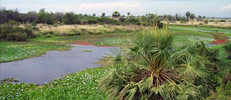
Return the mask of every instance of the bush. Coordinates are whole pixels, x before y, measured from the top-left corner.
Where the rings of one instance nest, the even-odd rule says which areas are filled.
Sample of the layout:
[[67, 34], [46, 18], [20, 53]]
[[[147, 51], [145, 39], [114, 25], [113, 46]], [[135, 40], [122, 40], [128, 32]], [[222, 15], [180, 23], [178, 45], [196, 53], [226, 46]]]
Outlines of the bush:
[[231, 61], [231, 43], [224, 45], [223, 47], [228, 54], [227, 59], [230, 59]]
[[218, 22], [225, 22], [227, 21], [223, 19]]
[[22, 28], [17, 25], [13, 25], [8, 23], [8, 24], [1, 25], [0, 28], [0, 41], [25, 41], [29, 38], [32, 38], [36, 36], [33, 33], [33, 29], [29, 27]]
[[204, 22], [206, 24], [208, 24], [208, 19], [205, 19]]
[[199, 23], [199, 25], [205, 25], [203, 23]]

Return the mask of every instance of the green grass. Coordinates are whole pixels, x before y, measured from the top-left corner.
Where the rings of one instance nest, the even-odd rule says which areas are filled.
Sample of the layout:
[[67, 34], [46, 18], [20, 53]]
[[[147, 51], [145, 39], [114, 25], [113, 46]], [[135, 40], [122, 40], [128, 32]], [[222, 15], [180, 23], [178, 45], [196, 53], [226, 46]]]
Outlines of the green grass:
[[27, 42], [1, 42], [0, 45], [0, 62], [6, 62], [18, 60], [29, 58], [33, 57], [40, 56], [48, 52], [49, 51], [60, 51], [69, 50], [71, 46], [63, 44], [45, 43]]
[[187, 30], [187, 29], [191, 29], [195, 31], [205, 30], [206, 31], [211, 31], [215, 33], [218, 32], [222, 32], [220, 33], [224, 32], [230, 34], [231, 34], [231, 29], [225, 28], [221, 28], [209, 27], [201, 26], [203, 27], [197, 26], [199, 27], [187, 26], [169, 26], [170, 29], [183, 28]]
[[99, 46], [126, 46], [131, 44], [129, 40], [129, 37], [121, 37], [123, 38], [119, 37], [112, 37], [114, 38], [108, 37], [110, 38], [101, 38], [103, 39], [89, 41], [89, 42]]
[[174, 41], [174, 46], [175, 44], [178, 48], [178, 46], [187, 45], [192, 45], [196, 43], [202, 41], [206, 43], [204, 44], [208, 44], [212, 42], [213, 41], [214, 41], [213, 37], [212, 37], [211, 33], [203, 32], [199, 32], [187, 30], [181, 30], [173, 29], [168, 30], [171, 31], [175, 34]]

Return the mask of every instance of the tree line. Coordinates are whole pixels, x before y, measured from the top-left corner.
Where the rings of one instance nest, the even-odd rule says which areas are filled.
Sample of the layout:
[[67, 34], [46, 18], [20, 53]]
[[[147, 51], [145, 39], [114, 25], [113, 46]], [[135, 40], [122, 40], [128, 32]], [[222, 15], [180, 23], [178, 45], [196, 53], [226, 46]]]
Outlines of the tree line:
[[102, 14], [100, 17], [95, 14], [91, 15], [84, 14], [76, 14], [72, 12], [63, 13], [59, 12], [54, 13], [52, 12], [46, 12], [45, 9], [42, 9], [38, 12], [31, 11], [27, 13], [21, 13], [17, 10], [7, 10], [3, 9], [1, 10], [0, 11], [0, 24], [3, 24], [8, 22], [11, 20], [13, 20], [23, 24], [29, 23], [33, 23], [35, 24], [39, 23], [48, 24], [85, 24], [113, 24], [117, 25], [122, 24], [139, 24], [139, 19], [133, 16], [125, 17], [127, 16], [121, 16], [119, 12], [117, 11], [115, 11], [112, 15], [112, 17], [108, 17], [104, 16], [107, 14], [103, 13]]
[[[27, 13], [21, 13], [17, 10], [11, 10], [1, 9], [0, 12], [0, 24], [8, 23], [11, 19], [12, 20], [16, 21], [22, 24], [30, 23], [35, 24], [40, 23], [53, 25], [54, 24], [80, 24], [84, 25], [89, 24], [105, 24], [122, 25], [126, 25], [130, 24], [137, 25], [143, 24], [144, 25], [152, 25], [153, 21], [156, 20], [156, 21], [167, 20], [171, 22], [176, 21], [180, 21], [187, 22], [191, 19], [195, 19], [195, 15], [189, 12], [186, 13], [186, 17], [184, 16], [179, 16], [177, 13], [176, 16], [168, 15], [159, 16], [154, 14], [148, 14], [141, 16], [134, 16], [129, 12], [128, 11], [127, 15], [122, 15], [117, 11], [113, 12], [111, 16], [106, 16], [106, 14], [102, 12], [101, 16], [96, 16], [96, 14], [95, 13], [91, 15], [83, 14], [78, 14], [71, 12], [64, 13], [58, 12], [54, 13], [45, 11], [45, 9], [41, 9], [39, 12], [31, 11]], [[203, 17], [199, 16], [197, 17], [198, 21], [202, 21], [202, 19], [206, 17], [205, 16]]]

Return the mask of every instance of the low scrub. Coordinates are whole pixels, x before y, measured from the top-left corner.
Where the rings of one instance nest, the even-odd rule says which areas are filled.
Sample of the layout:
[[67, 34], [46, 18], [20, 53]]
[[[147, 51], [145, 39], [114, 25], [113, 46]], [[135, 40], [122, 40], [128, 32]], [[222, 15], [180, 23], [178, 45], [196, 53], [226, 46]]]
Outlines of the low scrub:
[[5, 25], [0, 25], [0, 41], [26, 41], [27, 39], [35, 37], [35, 35], [33, 33], [33, 29], [30, 27], [24, 27], [24, 28], [17, 26], [19, 25], [3, 24]]

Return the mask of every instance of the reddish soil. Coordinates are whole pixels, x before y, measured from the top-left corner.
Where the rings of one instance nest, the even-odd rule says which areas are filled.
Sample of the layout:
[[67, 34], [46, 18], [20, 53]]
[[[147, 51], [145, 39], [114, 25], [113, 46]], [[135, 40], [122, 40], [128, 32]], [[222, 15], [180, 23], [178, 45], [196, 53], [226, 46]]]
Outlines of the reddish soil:
[[228, 38], [225, 34], [224, 36], [224, 33], [218, 33], [216, 34], [212, 34], [215, 40], [216, 41], [211, 42], [211, 44], [218, 45], [220, 45], [228, 43]]
[[[93, 45], [96, 46], [94, 44], [87, 42], [81, 41], [77, 41], [72, 44], [81, 45]], [[100, 47], [110, 47], [112, 46], [100, 45], [102, 46], [97, 46]]]
[[74, 43], [74, 44], [79, 45], [94, 45], [88, 42], [78, 41], [77, 41], [75, 42]]

